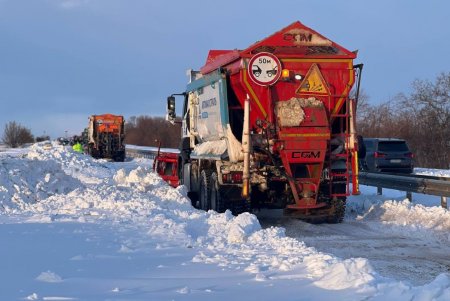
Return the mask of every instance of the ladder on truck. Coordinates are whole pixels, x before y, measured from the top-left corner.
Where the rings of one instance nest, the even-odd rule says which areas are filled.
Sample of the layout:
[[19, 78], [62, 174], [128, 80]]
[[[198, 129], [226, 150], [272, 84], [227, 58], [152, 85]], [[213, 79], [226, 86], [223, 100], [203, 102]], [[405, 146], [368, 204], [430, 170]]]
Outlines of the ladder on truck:
[[[331, 143], [329, 146], [329, 159], [328, 166], [330, 166], [329, 180], [330, 190], [330, 197], [347, 197], [350, 193], [350, 183], [352, 183], [352, 194], [359, 194], [357, 175], [358, 170], [357, 155], [355, 140], [356, 139], [354, 131], [352, 131], [354, 114], [354, 101], [350, 99], [346, 99], [344, 109], [345, 111], [341, 113], [331, 114], [331, 121], [338, 123], [339, 129], [337, 133], [331, 133], [330, 141], [337, 140], [343, 142], [343, 150], [336, 154], [332, 154], [333, 149]], [[342, 160], [345, 164], [345, 170], [337, 170], [335, 171], [331, 170], [331, 164], [333, 160]], [[337, 187], [341, 186], [333, 184], [345, 184], [345, 191], [337, 191]]]

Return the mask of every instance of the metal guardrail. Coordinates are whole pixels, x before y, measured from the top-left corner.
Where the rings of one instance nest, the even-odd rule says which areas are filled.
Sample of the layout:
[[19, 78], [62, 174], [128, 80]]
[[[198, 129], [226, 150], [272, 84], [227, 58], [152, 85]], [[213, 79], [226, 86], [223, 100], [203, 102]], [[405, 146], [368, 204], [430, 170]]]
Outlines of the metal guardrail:
[[447, 208], [447, 197], [450, 197], [450, 179], [444, 179], [437, 177], [414, 175], [407, 175], [389, 174], [365, 172], [361, 172], [359, 175], [359, 183], [365, 185], [378, 187], [378, 194], [381, 194], [382, 188], [386, 188], [404, 191], [407, 193], [407, 198], [412, 200], [411, 192], [439, 196], [441, 197], [441, 206]]
[[[126, 145], [126, 155], [129, 157], [136, 158], [140, 158], [153, 159], [157, 156], [158, 148], [156, 147], [147, 147], [131, 145]], [[162, 152], [179, 153], [178, 149], [161, 148], [160, 151]]]
[[139, 158], [154, 159], [157, 153], [157, 151], [149, 150], [144, 150], [132, 149], [126, 148], [126, 155], [129, 157], [135, 158]]

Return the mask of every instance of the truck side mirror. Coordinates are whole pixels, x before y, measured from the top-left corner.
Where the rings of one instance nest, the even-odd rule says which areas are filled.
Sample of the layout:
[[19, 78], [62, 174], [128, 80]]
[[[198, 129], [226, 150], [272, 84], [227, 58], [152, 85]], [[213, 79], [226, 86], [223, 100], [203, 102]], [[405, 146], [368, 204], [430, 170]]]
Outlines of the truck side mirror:
[[174, 122], [176, 118], [175, 103], [175, 97], [173, 96], [169, 96], [167, 99], [167, 114], [166, 119], [171, 122], [173, 123]]

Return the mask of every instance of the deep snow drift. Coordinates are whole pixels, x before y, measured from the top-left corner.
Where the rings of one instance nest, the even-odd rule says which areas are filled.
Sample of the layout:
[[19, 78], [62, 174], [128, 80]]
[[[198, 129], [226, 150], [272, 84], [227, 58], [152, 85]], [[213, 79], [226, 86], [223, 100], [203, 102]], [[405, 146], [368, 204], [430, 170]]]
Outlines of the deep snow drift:
[[[47, 150], [37, 143], [23, 153], [0, 155], [0, 238], [4, 247], [0, 251], [0, 300], [107, 300], [223, 300], [248, 298], [262, 300], [432, 300], [450, 300], [450, 280], [447, 274], [441, 274], [429, 284], [415, 287], [407, 282], [382, 277], [373, 268], [368, 260], [363, 258], [340, 259], [334, 255], [320, 252], [301, 241], [286, 236], [284, 228], [272, 227], [262, 229], [256, 216], [248, 213], [234, 217], [228, 212], [221, 214], [196, 210], [191, 205], [182, 188], [173, 189], [149, 170], [150, 162], [137, 160], [123, 163], [113, 163], [90, 158], [55, 144]], [[349, 206], [349, 214], [355, 214], [355, 219], [370, 219], [398, 225], [406, 229], [414, 229], [449, 240], [444, 234], [450, 227], [450, 216], [447, 210], [395, 201], [376, 203], [365, 202], [363, 195]]]

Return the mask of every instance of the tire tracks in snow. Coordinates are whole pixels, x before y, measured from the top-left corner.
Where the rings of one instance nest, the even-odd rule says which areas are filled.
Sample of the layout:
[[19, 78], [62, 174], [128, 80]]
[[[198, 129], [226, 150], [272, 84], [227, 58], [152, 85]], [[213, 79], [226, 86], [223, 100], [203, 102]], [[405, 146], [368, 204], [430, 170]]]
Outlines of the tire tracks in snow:
[[[313, 247], [322, 252], [331, 254], [344, 259], [361, 257], [368, 259], [373, 267], [381, 276], [407, 282], [413, 285], [420, 285], [428, 283], [434, 279], [440, 274], [450, 272], [450, 242], [445, 239], [441, 240], [431, 234], [427, 236], [422, 232], [409, 228], [400, 228], [378, 221], [357, 220], [353, 218], [347, 218], [342, 224], [309, 224], [299, 220], [285, 217], [279, 212], [266, 212], [256, 213], [263, 228], [274, 226], [286, 228], [286, 235], [305, 242], [307, 246]], [[410, 229], [409, 233], [401, 232]]]

